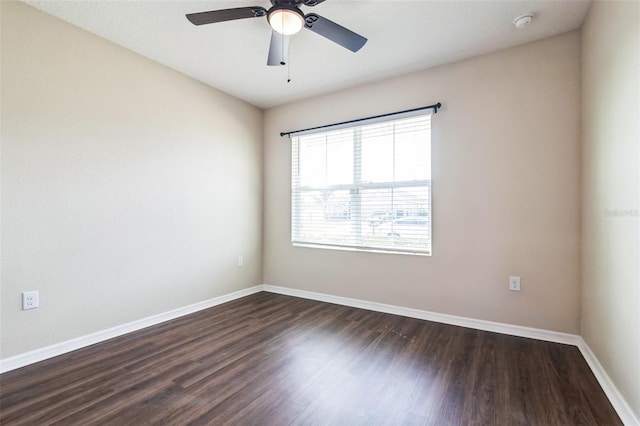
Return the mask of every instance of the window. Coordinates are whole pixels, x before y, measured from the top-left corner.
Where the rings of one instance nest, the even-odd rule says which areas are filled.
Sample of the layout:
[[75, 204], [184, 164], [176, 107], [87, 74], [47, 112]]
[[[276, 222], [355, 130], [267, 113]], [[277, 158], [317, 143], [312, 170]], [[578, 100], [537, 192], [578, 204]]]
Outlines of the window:
[[292, 243], [296, 245], [376, 251], [422, 254], [431, 254], [431, 115], [423, 112], [419, 115], [321, 132], [309, 133], [292, 137]]

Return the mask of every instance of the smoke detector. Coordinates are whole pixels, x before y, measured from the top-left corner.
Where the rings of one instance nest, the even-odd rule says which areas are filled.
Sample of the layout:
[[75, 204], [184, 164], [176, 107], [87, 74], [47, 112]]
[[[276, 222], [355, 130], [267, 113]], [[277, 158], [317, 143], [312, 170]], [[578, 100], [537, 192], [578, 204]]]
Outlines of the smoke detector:
[[529, 13], [528, 14], [522, 15], [514, 19], [513, 23], [515, 27], [519, 29], [523, 29], [529, 26], [533, 20], [535, 14]]

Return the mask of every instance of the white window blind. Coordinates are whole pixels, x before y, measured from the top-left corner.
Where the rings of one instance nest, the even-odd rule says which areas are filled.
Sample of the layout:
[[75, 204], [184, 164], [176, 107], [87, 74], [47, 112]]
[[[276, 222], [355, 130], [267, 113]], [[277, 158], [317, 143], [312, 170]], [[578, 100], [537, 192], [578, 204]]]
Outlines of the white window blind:
[[360, 123], [356, 126], [316, 132], [292, 137], [292, 244], [297, 245], [376, 251], [424, 254], [431, 254], [431, 114], [421, 111], [419, 115], [369, 123]]

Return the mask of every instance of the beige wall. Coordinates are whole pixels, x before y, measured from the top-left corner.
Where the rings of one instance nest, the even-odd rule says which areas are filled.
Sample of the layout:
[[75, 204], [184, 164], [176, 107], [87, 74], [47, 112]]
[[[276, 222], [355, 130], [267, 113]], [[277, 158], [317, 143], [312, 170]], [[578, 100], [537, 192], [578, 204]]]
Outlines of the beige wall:
[[[261, 110], [23, 4], [2, 1], [2, 13], [2, 131], [2, 354], [3, 358], [180, 307], [261, 283], [262, 114]], [[20, 311], [21, 291], [39, 289], [41, 306], [39, 310]], [[238, 269], [235, 258], [243, 254], [246, 266]]]
[[[388, 80], [267, 110], [265, 114], [265, 160], [264, 283], [444, 313], [573, 333], [579, 332], [579, 157], [580, 63], [579, 33], [572, 32], [530, 44]], [[444, 108], [433, 118], [433, 253], [432, 257], [365, 253], [292, 247], [290, 241], [290, 143], [279, 132], [426, 105], [441, 101]], [[516, 293], [508, 291], [508, 275], [522, 276], [522, 292]]]
[[[639, 217], [632, 215], [640, 206], [640, 107], [638, 2], [595, 2], [582, 32], [582, 163], [582, 316], [580, 312], [580, 35], [575, 32], [394, 79], [271, 109], [263, 113], [258, 109], [20, 3], [1, 2], [1, 166], [1, 359], [265, 282], [271, 284], [463, 316], [575, 333], [583, 336], [636, 413], [640, 413], [640, 240]], [[290, 246], [290, 144], [279, 132], [438, 102], [445, 104], [433, 124], [434, 255], [430, 257], [390, 255], [298, 248]], [[20, 311], [20, 292], [39, 289], [42, 308], [26, 312]], [[522, 293], [507, 292], [508, 275], [522, 276]], [[245, 267], [236, 268], [236, 256], [244, 255]]]
[[582, 335], [636, 414], [640, 419], [640, 214], [640, 59], [640, 2], [602, 2], [598, 1], [593, 4], [583, 28], [582, 39], [583, 151], [582, 298]]

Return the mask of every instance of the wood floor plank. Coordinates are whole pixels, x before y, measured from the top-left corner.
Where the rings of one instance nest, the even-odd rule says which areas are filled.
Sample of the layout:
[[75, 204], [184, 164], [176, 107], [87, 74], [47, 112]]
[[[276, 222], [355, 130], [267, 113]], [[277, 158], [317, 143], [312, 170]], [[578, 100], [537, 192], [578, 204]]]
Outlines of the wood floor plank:
[[0, 375], [0, 425], [253, 425], [397, 424], [410, 425], [617, 425], [622, 424], [577, 347], [538, 341], [268, 293], [259, 293]]

